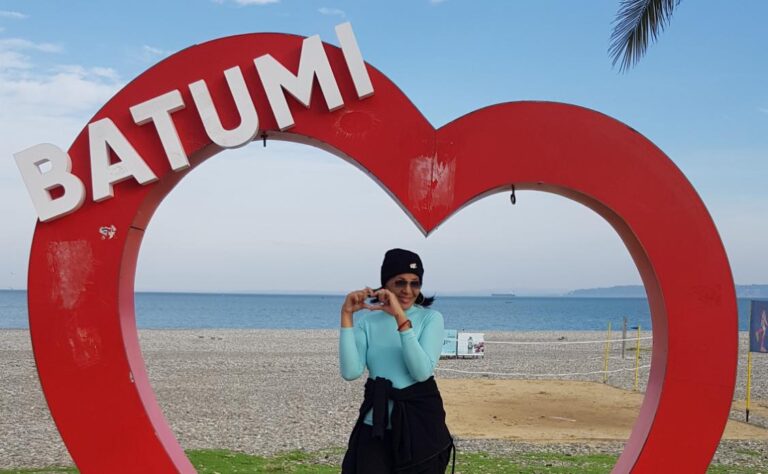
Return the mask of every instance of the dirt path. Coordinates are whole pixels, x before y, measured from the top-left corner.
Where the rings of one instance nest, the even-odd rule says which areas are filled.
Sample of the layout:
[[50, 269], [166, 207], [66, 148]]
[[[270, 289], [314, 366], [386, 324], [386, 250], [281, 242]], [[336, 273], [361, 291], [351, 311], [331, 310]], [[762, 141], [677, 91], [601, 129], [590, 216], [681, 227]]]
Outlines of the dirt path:
[[[439, 385], [448, 415], [447, 422], [452, 432], [459, 437], [510, 439], [544, 442], [583, 441], [590, 440], [626, 440], [638, 414], [643, 397], [642, 393], [627, 391], [599, 383], [570, 381], [550, 381], [439, 379]], [[729, 420], [723, 439], [747, 439], [768, 440], [768, 430], [744, 423]], [[751, 409], [752, 413], [768, 417], [768, 403], [754, 400]]]

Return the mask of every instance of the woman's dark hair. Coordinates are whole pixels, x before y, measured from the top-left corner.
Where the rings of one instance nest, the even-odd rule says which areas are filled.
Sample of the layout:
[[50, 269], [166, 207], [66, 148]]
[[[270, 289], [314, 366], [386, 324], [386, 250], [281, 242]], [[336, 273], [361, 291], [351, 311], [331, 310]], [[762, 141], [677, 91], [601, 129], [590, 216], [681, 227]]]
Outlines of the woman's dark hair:
[[417, 304], [423, 307], [427, 307], [431, 306], [433, 302], [434, 302], [436, 297], [435, 296], [429, 297], [425, 297], [421, 292], [418, 297], [416, 299], [415, 304]]

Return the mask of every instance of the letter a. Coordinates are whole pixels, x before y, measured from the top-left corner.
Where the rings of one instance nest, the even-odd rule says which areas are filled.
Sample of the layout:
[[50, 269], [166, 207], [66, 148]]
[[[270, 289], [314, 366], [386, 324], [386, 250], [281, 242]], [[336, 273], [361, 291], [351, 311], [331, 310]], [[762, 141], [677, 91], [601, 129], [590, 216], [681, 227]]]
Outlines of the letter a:
[[[113, 197], [113, 185], [124, 180], [134, 177], [139, 184], [146, 184], [157, 180], [156, 176], [135, 149], [126, 138], [109, 118], [105, 118], [92, 123], [88, 127], [92, 176], [93, 200], [97, 202]], [[117, 163], [111, 164], [109, 152], [110, 147], [121, 160]]]

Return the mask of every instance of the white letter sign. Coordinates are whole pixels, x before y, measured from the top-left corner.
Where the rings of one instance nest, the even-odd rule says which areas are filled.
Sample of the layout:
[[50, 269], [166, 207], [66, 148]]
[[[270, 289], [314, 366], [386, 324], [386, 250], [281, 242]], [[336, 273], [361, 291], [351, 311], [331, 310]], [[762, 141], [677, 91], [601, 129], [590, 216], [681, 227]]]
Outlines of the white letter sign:
[[[243, 57], [248, 49], [232, 49], [223, 61], [210, 63], [198, 57], [189, 67], [201, 66], [201, 74], [185, 66], [182, 71], [170, 71], [169, 75], [178, 74], [179, 80], [130, 94], [128, 111], [121, 105], [118, 111], [110, 109], [114, 115], [100, 114], [102, 118], [87, 125], [88, 154], [74, 151], [75, 159], [90, 160], [92, 200], [97, 203], [114, 197], [114, 184], [133, 178], [141, 185], [157, 182], [158, 177], [140, 154], [146, 155], [161, 177], [169, 171], [156, 158], [164, 153], [172, 172], [179, 172], [191, 168], [190, 157], [212, 143], [222, 148], [236, 148], [250, 143], [259, 133], [259, 111], [270, 106], [280, 132], [293, 127], [295, 123], [286, 93], [290, 94], [306, 108], [310, 107], [316, 78], [328, 111], [335, 111], [345, 104], [326, 49], [326, 45], [334, 64], [344, 70], [338, 48], [323, 44], [319, 35], [304, 38], [298, 51], [298, 38], [280, 39], [278, 51], [294, 59], [299, 54], [298, 70], [295, 74], [263, 49]], [[13, 154], [40, 220], [45, 222], [68, 214], [82, 207], [87, 191], [82, 179], [72, 173], [72, 162], [68, 153], [53, 145], [41, 144]], [[374, 93], [373, 84], [350, 23], [336, 25], [336, 33], [349, 76], [341, 76], [349, 101], [354, 97], [349, 85], [351, 79], [358, 99], [365, 99]], [[235, 107], [226, 99], [216, 108], [211, 93], [219, 99], [226, 93], [221, 77], [222, 72]], [[149, 129], [137, 128], [152, 122], [160, 144]], [[250, 88], [260, 85], [254, 73], [258, 75], [265, 94]], [[76, 161], [78, 171], [84, 171], [88, 164]], [[235, 114], [239, 115], [239, 125], [230, 125]], [[320, 111], [316, 108], [304, 116], [315, 116]], [[76, 141], [78, 151], [86, 135]], [[267, 132], [276, 130], [270, 121]], [[126, 111], [133, 119], [125, 121]], [[183, 88], [186, 83], [191, 99]], [[193, 105], [189, 111], [185, 100]], [[168, 90], [153, 97], [148, 95]], [[191, 128], [197, 135], [188, 135]], [[253, 82], [247, 85], [246, 76]]]
[[223, 71], [241, 120], [240, 125], [233, 129], [229, 130], [224, 129], [219, 116], [214, 105], [206, 83], [202, 80], [189, 84], [190, 90], [207, 134], [212, 141], [223, 148], [235, 148], [247, 144], [257, 135], [259, 124], [258, 115], [246, 85], [241, 69], [237, 66]]
[[[83, 204], [85, 196], [85, 188], [81, 180], [71, 172], [72, 163], [69, 154], [52, 144], [40, 144], [14, 154], [15, 159], [40, 220], [44, 222], [67, 214], [75, 211]], [[63, 188], [63, 195], [55, 199], [52, 198], [49, 191], [58, 187]], [[51, 169], [45, 172], [41, 171], [40, 166], [47, 162], [51, 164]]]
[[314, 76], [316, 75], [330, 112], [344, 106], [340, 92], [319, 36], [315, 36], [304, 39], [300, 58], [298, 75], [294, 75], [274, 58], [268, 54], [255, 59], [254, 62], [262, 81], [264, 89], [280, 130], [284, 131], [294, 125], [294, 120], [283, 92], [283, 88], [306, 107], [309, 107]]
[[355, 86], [358, 98], [362, 99], [373, 95], [374, 90], [363, 59], [351, 26], [351, 23], [347, 22], [336, 26], [335, 29], [346, 62]]
[[[131, 144], [110, 119], [104, 118], [88, 125], [92, 176], [93, 200], [97, 202], [113, 197], [113, 185], [134, 176], [138, 183], [145, 184], [157, 180], [156, 176]], [[109, 151], [110, 147], [119, 158], [120, 162], [111, 164]]]
[[149, 122], [154, 122], [157, 131], [170, 165], [175, 172], [190, 167], [187, 155], [182, 145], [176, 128], [170, 116], [171, 113], [184, 109], [185, 105], [179, 91], [175, 90], [133, 106], [129, 109], [136, 124], [143, 125]]

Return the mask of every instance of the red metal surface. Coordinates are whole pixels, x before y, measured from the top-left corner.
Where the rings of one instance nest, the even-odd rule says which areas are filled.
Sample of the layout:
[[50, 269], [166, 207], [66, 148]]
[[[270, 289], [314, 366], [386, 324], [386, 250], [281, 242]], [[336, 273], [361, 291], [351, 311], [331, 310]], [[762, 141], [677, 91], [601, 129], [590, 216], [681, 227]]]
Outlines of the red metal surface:
[[[115, 198], [94, 204], [89, 186], [86, 204], [75, 213], [36, 227], [30, 263], [29, 294], [31, 336], [41, 382], [52, 414], [69, 451], [82, 473], [194, 472], [163, 417], [147, 379], [134, 321], [133, 290], [136, 260], [143, 233], [160, 201], [185, 174], [171, 171], [153, 125], [135, 126], [127, 108], [177, 88], [188, 107], [172, 115], [193, 167], [218, 152], [204, 132], [186, 85], [205, 78], [226, 127], [239, 123], [222, 72], [237, 64], [243, 69], [263, 129], [273, 138], [305, 142], [327, 149], [365, 169], [396, 200], [426, 234], [470, 201], [510, 186], [556, 193], [588, 206], [611, 223], [626, 244], [639, 269], [649, 297], [654, 332], [652, 369], [641, 413], [614, 472], [703, 472], [717, 447], [728, 416], [735, 379], [737, 348], [737, 320], [735, 293], [728, 261], [713, 222], [696, 192], [672, 162], [649, 141], [625, 125], [597, 112], [565, 104], [528, 102], [502, 104], [478, 110], [435, 131], [397, 87], [369, 65], [375, 95], [358, 101], [339, 49], [325, 45], [346, 106], [328, 113], [316, 84], [309, 110], [289, 99], [297, 126], [278, 134], [252, 60], [268, 52], [295, 72], [303, 38], [277, 34], [254, 34], [221, 39], [184, 50], [143, 73], [108, 102], [93, 120], [110, 117], [161, 179], [144, 187], [130, 180], [115, 185]], [[82, 131], [70, 149], [75, 175], [90, 183], [87, 130]], [[98, 228], [115, 225], [115, 238], [103, 240]]]

